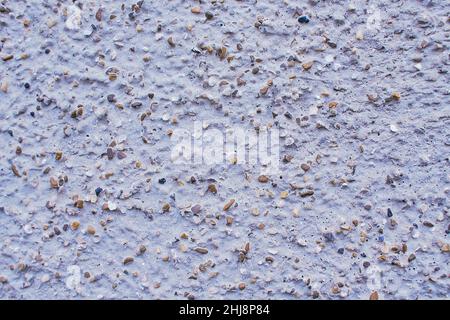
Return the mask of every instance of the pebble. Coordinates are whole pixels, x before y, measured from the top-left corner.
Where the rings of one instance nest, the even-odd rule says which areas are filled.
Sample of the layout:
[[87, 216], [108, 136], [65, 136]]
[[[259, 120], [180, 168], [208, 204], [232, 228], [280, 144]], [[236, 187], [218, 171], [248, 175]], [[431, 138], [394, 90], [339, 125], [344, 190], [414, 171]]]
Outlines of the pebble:
[[115, 103], [113, 102], [117, 102], [116, 98], [114, 94], [108, 94], [107, 97], [108, 102]]
[[171, 207], [170, 204], [166, 203], [165, 203], [162, 208], [162, 211], [165, 212], [169, 212]]
[[356, 35], [356, 39], [360, 41], [364, 39], [364, 35], [363, 31], [359, 30], [360, 31], [357, 31]]
[[214, 17], [213, 13], [209, 11], [206, 11], [205, 14], [206, 19], [208, 20], [212, 20]]
[[223, 210], [223, 211], [227, 211], [232, 207], [235, 202], [235, 199], [231, 199], [224, 205]]
[[202, 209], [200, 205], [198, 204], [196, 205], [194, 205], [191, 209], [191, 210], [194, 214], [198, 214], [201, 210]]
[[106, 152], [108, 160], [113, 160], [115, 154], [112, 148], [108, 147], [110, 148], [107, 148], [107, 152]]
[[310, 22], [310, 20], [308, 16], [304, 15], [303, 15], [298, 18], [298, 22], [302, 24], [306, 24]]
[[300, 192], [300, 196], [302, 197], [306, 197], [314, 195], [314, 191], [312, 190], [308, 190]]
[[91, 235], [95, 235], [96, 231], [96, 229], [91, 225], [90, 224], [87, 228], [87, 233]]
[[138, 251], [138, 255], [140, 255], [144, 254], [147, 250], [146, 246], [144, 245], [140, 245]]
[[77, 230], [79, 228], [80, 224], [80, 222], [78, 221], [73, 221], [72, 220], [71, 225], [72, 230]]
[[306, 172], [310, 170], [310, 166], [309, 165], [304, 163], [305, 164], [301, 164], [301, 169]]
[[133, 262], [134, 262], [134, 258], [129, 256], [129, 257], [124, 258], [123, 263], [125, 265], [129, 264]]
[[8, 82], [4, 81], [3, 82], [2, 81], [0, 85], [0, 89], [3, 93], [7, 93], [8, 91], [9, 86]]
[[399, 92], [393, 92], [391, 96], [392, 99], [398, 101], [400, 100], [401, 96]]
[[50, 181], [51, 188], [55, 188], [55, 189], [59, 188], [59, 185], [58, 180], [53, 177], [52, 178], [51, 176]]
[[6, 62], [13, 59], [14, 57], [13, 55], [9, 54], [10, 55], [6, 55], [2, 57], [2, 59], [5, 63]]
[[169, 37], [167, 40], [168, 44], [172, 47], [175, 47], [175, 43], [173, 39], [173, 37]]
[[76, 208], [81, 209], [84, 207], [84, 201], [80, 199], [79, 199], [77, 200], [76, 200], [74, 205], [75, 205]]
[[208, 191], [214, 194], [218, 193], [217, 192], [217, 188], [215, 184], [209, 184], [208, 187]]
[[14, 164], [12, 164], [11, 167], [11, 169], [13, 173], [16, 177], [21, 177], [21, 175], [16, 165]]
[[202, 254], [206, 254], [208, 253], [208, 249], [207, 249], [203, 247], [197, 247], [193, 250], [196, 251], [198, 253]]
[[305, 71], [307, 71], [311, 69], [314, 63], [313, 61], [308, 61], [310, 62], [303, 63], [302, 66]]
[[262, 183], [266, 183], [270, 180], [269, 179], [266, 175], [261, 175], [258, 177], [258, 181]]
[[324, 234], [323, 232], [323, 235], [326, 241], [330, 242], [334, 242], [335, 238], [333, 234], [334, 233], [329, 232], [325, 232]]
[[97, 187], [95, 190], [95, 193], [97, 197], [98, 197], [103, 190], [101, 187]]
[[379, 300], [379, 296], [377, 291], [373, 291], [370, 295], [369, 300]]

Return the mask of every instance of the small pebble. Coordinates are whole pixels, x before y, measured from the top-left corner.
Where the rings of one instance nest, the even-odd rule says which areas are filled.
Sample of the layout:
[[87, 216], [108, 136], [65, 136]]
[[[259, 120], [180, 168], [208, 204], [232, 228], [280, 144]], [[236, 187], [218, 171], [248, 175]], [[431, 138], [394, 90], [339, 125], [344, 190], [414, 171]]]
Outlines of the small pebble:
[[123, 264], [126, 265], [131, 263], [134, 262], [134, 258], [132, 257], [127, 257], [123, 260]]
[[306, 24], [310, 22], [310, 20], [308, 16], [304, 15], [303, 15], [298, 18], [298, 22], [302, 24]]
[[87, 227], [87, 233], [91, 235], [95, 235], [96, 231], [94, 227], [90, 225]]

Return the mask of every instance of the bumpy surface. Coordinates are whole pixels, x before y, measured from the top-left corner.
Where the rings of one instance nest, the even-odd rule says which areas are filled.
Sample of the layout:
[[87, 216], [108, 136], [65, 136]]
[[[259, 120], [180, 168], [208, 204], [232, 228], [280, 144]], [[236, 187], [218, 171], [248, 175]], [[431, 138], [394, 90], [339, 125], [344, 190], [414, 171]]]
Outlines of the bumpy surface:
[[[348, 299], [449, 298], [449, 167], [450, 127], [448, 53], [450, 7], [447, 1], [200, 1], [114, 1], [0, 0], [0, 299], [57, 298], [234, 299]], [[236, 126], [251, 130], [267, 126], [280, 128], [280, 173], [260, 177], [261, 168], [227, 161], [220, 165], [174, 164], [171, 160], [171, 132], [178, 128], [190, 130], [196, 120], [223, 131]]]

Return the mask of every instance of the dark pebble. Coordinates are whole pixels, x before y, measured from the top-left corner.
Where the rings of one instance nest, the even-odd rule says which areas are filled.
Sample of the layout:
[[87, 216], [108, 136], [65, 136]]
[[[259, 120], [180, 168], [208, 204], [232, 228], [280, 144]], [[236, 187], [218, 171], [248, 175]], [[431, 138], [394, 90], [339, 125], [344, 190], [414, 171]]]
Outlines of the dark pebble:
[[344, 248], [339, 248], [337, 252], [342, 255], [343, 253], [344, 255]]
[[131, 103], [131, 107], [134, 108], [140, 108], [142, 106], [142, 102], [138, 101], [135, 101]]
[[95, 189], [96, 196], [98, 197], [99, 195], [103, 190], [103, 189], [99, 187]]
[[109, 94], [107, 97], [108, 102], [112, 102], [110, 103], [116, 102], [116, 99], [114, 94]]
[[113, 152], [112, 148], [107, 148], [107, 156], [109, 160], [112, 160], [114, 157], [114, 150]]
[[30, 84], [29, 83], [25, 83], [24, 86], [27, 90], [28, 89], [30, 88]]
[[208, 12], [205, 12], [205, 15], [206, 19], [210, 20], [213, 19], [214, 16], [213, 13], [210, 12], [210, 11], [206, 11]]
[[387, 215], [388, 217], [392, 217], [393, 215], [393, 214], [390, 208], [388, 208], [387, 211]]
[[166, 179], [164, 178], [162, 178], [157, 181], [161, 184], [164, 184], [166, 181]]
[[304, 24], [309, 23], [310, 20], [308, 16], [304, 15], [302, 17], [301, 15], [298, 19], [298, 22]]
[[334, 237], [333, 233], [329, 232], [325, 232], [323, 235], [326, 240], [326, 241], [331, 242], [333, 242], [335, 238]]

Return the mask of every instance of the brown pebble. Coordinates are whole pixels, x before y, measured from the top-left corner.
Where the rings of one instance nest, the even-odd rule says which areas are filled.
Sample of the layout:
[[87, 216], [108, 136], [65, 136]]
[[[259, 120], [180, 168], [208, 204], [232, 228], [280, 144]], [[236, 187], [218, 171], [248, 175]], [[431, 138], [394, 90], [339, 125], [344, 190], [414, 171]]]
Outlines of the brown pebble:
[[338, 103], [339, 102], [333, 101], [331, 102], [329, 102], [328, 107], [332, 109], [337, 107]]
[[221, 60], [225, 59], [227, 55], [227, 49], [226, 47], [222, 47], [217, 50], [217, 54]]
[[240, 290], [244, 290], [246, 287], [245, 283], [239, 283], [238, 287], [239, 287]]
[[312, 190], [307, 190], [300, 193], [301, 198], [302, 197], [306, 197], [314, 195], [314, 191]]
[[260, 88], [260, 94], [263, 95], [267, 94], [269, 88], [270, 87], [266, 85]]
[[97, 11], [95, 16], [96, 20], [100, 22], [101, 20], [102, 22], [102, 10], [100, 7]]
[[16, 155], [21, 155], [22, 153], [22, 148], [19, 146], [17, 146], [16, 149]]
[[57, 189], [59, 187], [58, 180], [53, 177], [52, 178], [51, 176], [50, 181], [51, 188]]
[[232, 225], [233, 221], [233, 217], [229, 216], [227, 216], [226, 219], [226, 225], [228, 225], [228, 226]]
[[393, 94], [392, 92], [391, 98], [394, 100], [399, 101], [401, 97], [400, 93], [398, 92], [394, 92]]
[[201, 8], [199, 7], [192, 7], [191, 10], [192, 13], [197, 14], [201, 13]]
[[12, 55], [5, 55], [7, 56], [3, 56], [2, 58], [3, 62], [4, 60], [5, 62], [10, 60], [14, 58], [14, 56]]
[[266, 175], [261, 175], [258, 177], [258, 181], [262, 183], [266, 183], [270, 180], [269, 179]]
[[208, 249], [207, 249], [203, 247], [197, 247], [193, 250], [201, 254], [206, 254], [208, 253]]
[[123, 264], [126, 265], [131, 263], [135, 260], [134, 259], [133, 257], [127, 257], [123, 260]]
[[145, 245], [140, 245], [139, 249], [139, 253], [137, 254], [141, 255], [145, 253], [147, 249]]
[[75, 203], [75, 207], [76, 207], [80, 209], [82, 209], [84, 206], [84, 201], [80, 199], [78, 199]]
[[0, 91], [4, 92], [2, 93], [7, 93], [8, 91], [9, 86], [8, 82], [5, 81], [1, 83], [0, 86]]
[[228, 211], [235, 202], [235, 199], [231, 199], [224, 205], [223, 210], [224, 211]]
[[169, 205], [171, 204], [165, 203], [162, 208], [163, 212], [167, 212], [170, 211], [171, 206]]
[[8, 281], [9, 280], [5, 277], [7, 276], [0, 275], [0, 283], [3, 284], [7, 283]]
[[72, 222], [71, 225], [72, 230], [77, 230], [79, 228], [80, 224], [80, 222], [75, 220], [75, 221]]
[[370, 300], [378, 300], [379, 298], [378, 292], [377, 291], [373, 291], [370, 296], [369, 299]]
[[96, 230], [93, 226], [89, 225], [87, 228], [87, 233], [91, 235], [95, 235], [96, 231]]
[[58, 162], [59, 161], [62, 159], [62, 155], [63, 155], [62, 151], [57, 151], [55, 154], [55, 158]]
[[188, 234], [187, 234], [183, 232], [180, 236], [182, 239], [188, 239]]
[[21, 175], [19, 171], [16, 166], [17, 165], [12, 164], [11, 168], [14, 175], [18, 177], [21, 177]]
[[448, 243], [444, 244], [441, 246], [441, 251], [445, 253], [446, 253], [450, 252], [450, 244], [446, 244]]
[[301, 164], [301, 169], [306, 172], [310, 170], [310, 166], [308, 164], [304, 163], [305, 164]]
[[313, 61], [309, 61], [311, 62], [303, 63], [302, 66], [305, 71], [310, 70], [313, 65]]
[[167, 40], [168, 44], [173, 47], [175, 46], [175, 43], [172, 37], [169, 37]]
[[217, 192], [217, 189], [215, 184], [209, 184], [208, 187], [208, 191], [214, 194], [218, 193]]

